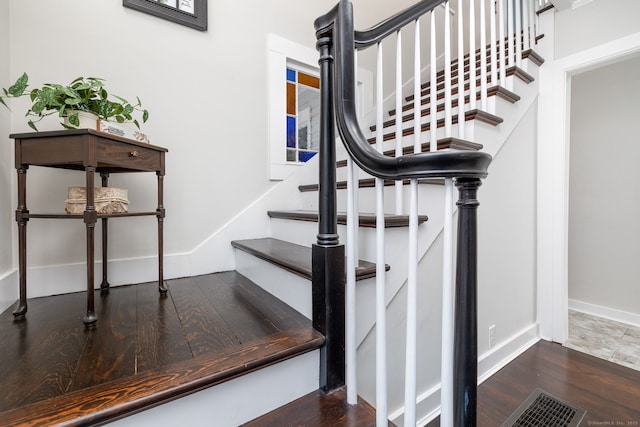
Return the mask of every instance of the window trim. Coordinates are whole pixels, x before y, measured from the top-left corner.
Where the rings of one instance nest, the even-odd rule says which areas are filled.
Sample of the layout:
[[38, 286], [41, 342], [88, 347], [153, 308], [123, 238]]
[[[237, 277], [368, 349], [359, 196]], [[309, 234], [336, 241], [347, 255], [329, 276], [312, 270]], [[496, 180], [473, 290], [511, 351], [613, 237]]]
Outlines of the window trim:
[[291, 66], [306, 73], [315, 74], [320, 73], [317, 64], [319, 56], [316, 50], [290, 41], [270, 33], [268, 39], [268, 117], [269, 136], [268, 140], [269, 164], [269, 180], [283, 180], [307, 163], [286, 162], [286, 81], [286, 69]]

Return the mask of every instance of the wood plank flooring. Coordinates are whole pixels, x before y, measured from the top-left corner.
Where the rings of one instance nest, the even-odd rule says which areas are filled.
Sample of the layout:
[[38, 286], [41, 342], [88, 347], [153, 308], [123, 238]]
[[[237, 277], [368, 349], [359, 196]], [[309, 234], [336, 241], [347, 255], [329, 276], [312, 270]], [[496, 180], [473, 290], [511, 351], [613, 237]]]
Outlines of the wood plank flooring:
[[[282, 427], [286, 426], [305, 427], [367, 427], [374, 426], [376, 422], [376, 416], [375, 409], [364, 400], [359, 399], [357, 405], [350, 405], [346, 402], [347, 396], [344, 386], [330, 394], [325, 394], [319, 391], [313, 392], [284, 406], [243, 425], [242, 427]], [[394, 426], [389, 421], [389, 426]]]
[[98, 423], [117, 418], [150, 405], [157, 405], [197, 390], [208, 387], [319, 347], [325, 339], [312, 329], [310, 321], [236, 272], [221, 273], [167, 281], [168, 296], [160, 296], [155, 283], [115, 287], [107, 294], [96, 293], [97, 327], [87, 330], [82, 323], [86, 296], [84, 292], [29, 300], [29, 310], [24, 320], [15, 321], [9, 309], [0, 315], [0, 425], [13, 425], [38, 423], [42, 425]]
[[[546, 341], [540, 341], [498, 372], [481, 384], [478, 390], [478, 426], [494, 427], [502, 424], [537, 387], [568, 403], [586, 410], [586, 414], [581, 425], [620, 426], [640, 426], [640, 372]], [[440, 425], [438, 419], [428, 424], [428, 427], [436, 427]]]

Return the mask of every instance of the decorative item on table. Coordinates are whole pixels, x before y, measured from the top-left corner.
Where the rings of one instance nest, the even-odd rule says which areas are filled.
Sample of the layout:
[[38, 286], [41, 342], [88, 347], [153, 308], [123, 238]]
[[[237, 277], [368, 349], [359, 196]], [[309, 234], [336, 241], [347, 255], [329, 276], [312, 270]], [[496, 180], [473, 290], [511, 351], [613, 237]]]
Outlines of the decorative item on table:
[[[119, 123], [132, 123], [140, 130], [140, 122], [133, 116], [136, 112], [140, 114], [143, 122], [147, 122], [149, 114], [147, 110], [142, 108], [140, 99], [136, 97], [137, 103], [132, 104], [122, 97], [115, 95], [110, 95], [105, 88], [104, 79], [91, 77], [79, 77], [67, 85], [47, 83], [40, 88], [27, 92], [28, 84], [28, 75], [24, 72], [14, 84], [7, 89], [3, 88], [0, 97], [0, 103], [7, 107], [5, 98], [17, 98], [28, 95], [32, 103], [31, 107], [27, 110], [26, 116], [37, 118], [28, 120], [28, 125], [37, 132], [38, 130], [35, 124], [45, 117], [56, 114], [63, 120], [60, 124], [67, 129], [75, 129], [81, 126], [80, 113], [93, 113], [97, 119]], [[97, 129], [97, 125], [90, 128]]]
[[114, 135], [115, 135], [134, 140], [140, 142], [150, 144], [149, 136], [138, 129], [131, 126], [125, 123], [122, 124], [109, 121], [105, 121], [101, 119], [97, 119], [97, 130]]
[[[128, 213], [128, 189], [109, 187], [94, 187], [94, 202], [96, 210], [99, 214]], [[86, 205], [86, 187], [68, 187], [65, 211], [68, 214], [81, 214], [85, 211]]]

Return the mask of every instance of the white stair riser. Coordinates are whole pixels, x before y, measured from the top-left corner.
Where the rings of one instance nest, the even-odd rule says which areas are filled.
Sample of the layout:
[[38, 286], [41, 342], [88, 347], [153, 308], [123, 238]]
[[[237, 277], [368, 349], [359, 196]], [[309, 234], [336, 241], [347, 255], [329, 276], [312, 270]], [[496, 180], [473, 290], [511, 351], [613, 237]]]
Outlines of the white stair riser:
[[236, 263], [236, 270], [243, 275], [311, 320], [312, 312], [311, 289], [311, 282], [305, 278], [289, 272], [278, 266], [254, 256], [241, 250], [235, 249]]
[[[419, 191], [418, 195], [420, 203], [419, 208], [419, 214], [429, 215], [430, 209], [427, 202], [433, 196], [443, 194], [444, 188], [442, 184], [418, 184]], [[376, 194], [376, 190], [374, 186], [369, 188], [360, 188], [358, 194], [359, 211], [367, 213], [375, 212]], [[318, 211], [318, 191], [300, 192], [300, 209]], [[391, 214], [395, 213], [395, 186], [384, 186], [384, 200], [385, 212]], [[347, 204], [348, 190], [342, 189], [337, 191], [337, 208], [339, 212], [346, 212], [347, 208]], [[403, 205], [403, 213], [409, 212], [410, 190], [410, 185], [402, 185]]]
[[319, 349], [256, 371], [235, 379], [127, 417], [108, 424], [115, 427], [148, 427], [187, 425], [196, 426], [214, 425], [218, 427], [234, 427], [252, 420], [311, 392], [318, 389]]

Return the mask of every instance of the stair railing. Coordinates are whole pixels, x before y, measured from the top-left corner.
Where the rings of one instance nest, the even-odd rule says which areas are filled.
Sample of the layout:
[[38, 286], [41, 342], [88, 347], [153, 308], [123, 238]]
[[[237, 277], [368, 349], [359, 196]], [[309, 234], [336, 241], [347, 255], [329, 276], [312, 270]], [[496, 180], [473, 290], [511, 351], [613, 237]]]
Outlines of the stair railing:
[[[378, 137], [377, 151], [368, 143], [358, 122], [355, 101], [355, 50], [378, 45], [378, 97], [382, 93], [381, 64], [382, 40], [428, 13], [432, 13], [430, 22], [435, 23], [433, 8], [445, 4], [445, 44], [450, 44], [449, 2], [438, 0], [424, 0], [367, 31], [354, 32], [352, 6], [348, 0], [343, 0], [315, 23], [320, 54], [321, 86], [320, 187], [319, 232], [313, 262], [314, 324], [327, 335], [326, 347], [321, 354], [321, 384], [326, 391], [340, 386], [344, 379], [345, 345], [338, 324], [344, 332], [345, 313], [345, 287], [343, 248], [338, 241], [336, 220], [335, 147], [334, 123], [353, 162], [367, 173], [376, 177], [378, 237], [376, 291], [377, 297], [376, 308], [377, 350], [376, 399], [377, 425], [387, 425], [385, 317], [386, 307], [384, 276], [384, 219], [383, 192], [384, 180], [410, 180], [412, 189], [410, 220], [410, 256], [407, 334], [407, 368], [405, 398], [405, 425], [415, 425], [416, 377], [416, 356], [417, 242], [417, 179], [444, 178], [452, 189], [453, 179], [459, 190], [458, 241], [456, 279], [456, 311], [453, 358], [447, 364], [456, 367], [453, 377], [453, 426], [475, 425], [477, 367], [476, 296], [476, 192], [491, 160], [487, 153], [455, 150], [437, 151], [436, 132], [437, 89], [432, 78], [431, 95], [431, 152], [422, 154], [421, 133], [419, 44], [416, 48], [414, 98], [414, 154], [389, 157], [382, 153], [382, 138]], [[450, 49], [445, 54], [445, 123], [445, 132], [451, 135], [451, 90]], [[349, 402], [355, 404], [355, 338], [350, 336], [346, 347], [351, 354], [347, 360]], [[460, 92], [464, 92], [463, 80], [464, 64], [459, 63], [458, 70]], [[354, 290], [346, 289], [347, 305], [353, 304]], [[431, 71], [433, 77], [436, 61], [432, 49]], [[378, 135], [382, 134], [382, 120], [378, 114]], [[349, 336], [353, 330], [352, 317], [347, 322]], [[452, 257], [448, 258], [448, 269], [453, 269]], [[432, 25], [432, 47], [434, 43], [435, 25]], [[470, 68], [475, 70], [474, 61], [470, 60]], [[475, 99], [475, 89], [470, 96]], [[403, 115], [400, 108], [396, 115]], [[346, 311], [353, 312], [353, 306]]]
[[[455, 138], [473, 140], [472, 127], [465, 127], [466, 118], [479, 109], [487, 112], [489, 87], [506, 86], [507, 70], [521, 64], [522, 53], [535, 43], [535, 12], [538, 0], [443, 0], [423, 0], [366, 31], [354, 31], [351, 2], [342, 0], [330, 12], [315, 21], [320, 57], [321, 101], [319, 233], [313, 251], [314, 326], [328, 338], [321, 354], [321, 387], [328, 391], [347, 384], [348, 403], [356, 403], [355, 270], [357, 266], [358, 168], [376, 178], [376, 408], [379, 426], [387, 423], [385, 258], [384, 180], [395, 180], [395, 214], [403, 213], [403, 180], [410, 180], [407, 292], [407, 334], [404, 425], [416, 425], [416, 376], [418, 228], [418, 179], [444, 178], [443, 330], [442, 337], [441, 426], [475, 426], [477, 366], [476, 297], [476, 192], [491, 160], [487, 153], [453, 150], [438, 151], [438, 143]], [[356, 52], [373, 46], [377, 49], [376, 71], [376, 130], [375, 147], [368, 142], [359, 123], [356, 102]], [[393, 157], [385, 155], [383, 61], [382, 40], [396, 36], [395, 73], [395, 150]], [[344, 275], [344, 246], [340, 244], [337, 231], [336, 163], [335, 134], [336, 127], [349, 155], [347, 162], [348, 187], [347, 268]], [[402, 44], [403, 32], [412, 30], [414, 34], [413, 113], [403, 114]], [[429, 24], [429, 75], [423, 77], [421, 21]], [[453, 257], [453, 183], [459, 189], [458, 212], [457, 256]], [[413, 155], [403, 155], [404, 143], [410, 140], [401, 124], [413, 120]], [[468, 63], [469, 87], [465, 88], [465, 63]], [[453, 62], [452, 37], [457, 41], [456, 58]], [[425, 135], [429, 144], [429, 153], [422, 153]], [[452, 20], [452, 5], [456, 7], [457, 20]], [[430, 109], [422, 108], [426, 97]], [[430, 80], [426, 87], [420, 84], [422, 80]]]

